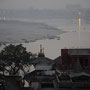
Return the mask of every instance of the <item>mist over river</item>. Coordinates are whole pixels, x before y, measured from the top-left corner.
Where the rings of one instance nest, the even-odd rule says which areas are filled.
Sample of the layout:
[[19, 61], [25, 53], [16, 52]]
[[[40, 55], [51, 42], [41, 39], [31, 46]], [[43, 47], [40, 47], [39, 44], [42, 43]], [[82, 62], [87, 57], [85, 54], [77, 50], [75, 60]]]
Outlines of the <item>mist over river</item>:
[[33, 41], [34, 43], [34, 41], [48, 38], [56, 38], [54, 37], [58, 34], [64, 33], [63, 32], [62, 30], [55, 27], [51, 26], [46, 23], [33, 21], [18, 20], [0, 20], [0, 43], [16, 43], [29, 42]]
[[0, 42], [12, 43], [16, 44], [18, 43], [22, 43], [27, 49], [27, 50], [32, 52], [38, 54], [38, 53], [40, 49], [40, 45], [41, 43], [44, 48], [45, 56], [49, 58], [54, 59], [61, 55], [61, 51], [59, 51], [63, 48], [90, 48], [90, 24], [85, 24], [83, 20], [82, 19], [80, 31], [80, 35], [79, 36], [78, 29], [78, 20], [72, 19], [74, 20], [68, 19], [47, 19], [43, 20], [37, 19], [38, 20], [30, 19], [30, 20], [16, 21], [0, 21]]

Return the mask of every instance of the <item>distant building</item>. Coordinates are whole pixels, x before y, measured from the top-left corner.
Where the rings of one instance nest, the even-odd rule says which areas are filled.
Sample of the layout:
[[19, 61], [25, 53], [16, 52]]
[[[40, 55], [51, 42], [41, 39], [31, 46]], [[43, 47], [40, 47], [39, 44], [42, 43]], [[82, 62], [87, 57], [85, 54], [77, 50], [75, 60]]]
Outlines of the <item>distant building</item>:
[[66, 9], [73, 11], [76, 11], [82, 8], [79, 4], [68, 4], [67, 6], [66, 4]]
[[[78, 69], [82, 70], [80, 69], [85, 70], [86, 70], [90, 69], [90, 49], [61, 49], [61, 57], [56, 59], [57, 60], [56, 61], [58, 61], [63, 62], [62, 63], [58, 65], [56, 63], [56, 67], [59, 69], [64, 70], [71, 70], [75, 69], [80, 70]], [[59, 60], [58, 60], [57, 59], [61, 59]]]

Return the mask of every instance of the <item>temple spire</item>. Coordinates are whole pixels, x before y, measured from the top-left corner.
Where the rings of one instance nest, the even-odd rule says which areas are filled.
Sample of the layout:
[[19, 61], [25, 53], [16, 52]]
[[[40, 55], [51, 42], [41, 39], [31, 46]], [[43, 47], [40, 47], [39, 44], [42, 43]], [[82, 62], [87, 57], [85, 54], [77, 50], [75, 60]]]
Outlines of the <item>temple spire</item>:
[[45, 56], [44, 53], [44, 47], [43, 49], [41, 44], [40, 46], [40, 51], [38, 55], [38, 57], [44, 57]]
[[42, 46], [41, 44], [40, 47], [40, 53], [43, 53]]

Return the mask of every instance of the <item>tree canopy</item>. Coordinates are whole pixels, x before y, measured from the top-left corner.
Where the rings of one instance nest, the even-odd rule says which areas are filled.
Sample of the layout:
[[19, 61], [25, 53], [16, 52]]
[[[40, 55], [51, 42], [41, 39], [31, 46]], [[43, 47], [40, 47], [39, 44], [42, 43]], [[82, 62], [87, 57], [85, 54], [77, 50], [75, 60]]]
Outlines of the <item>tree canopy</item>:
[[30, 52], [27, 52], [25, 47], [22, 46], [22, 44], [17, 45], [13, 45], [11, 44], [7, 46], [0, 52], [0, 69], [4, 68], [3, 69], [3, 70], [8, 72], [10, 76], [11, 75], [17, 75], [17, 74], [19, 71], [20, 70], [24, 71], [24, 66], [30, 64], [30, 62], [29, 64], [30, 60], [33, 56], [34, 55]]

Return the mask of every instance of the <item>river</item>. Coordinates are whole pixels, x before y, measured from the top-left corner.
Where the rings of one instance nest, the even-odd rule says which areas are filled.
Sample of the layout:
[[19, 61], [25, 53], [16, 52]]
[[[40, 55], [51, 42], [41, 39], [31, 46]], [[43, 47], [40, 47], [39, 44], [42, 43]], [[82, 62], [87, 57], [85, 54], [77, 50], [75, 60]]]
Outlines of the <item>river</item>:
[[[31, 22], [36, 22], [30, 24], [31, 26], [28, 25], [28, 22], [26, 26], [25, 26], [23, 31], [21, 31], [23, 28], [19, 26], [22, 25], [20, 26], [23, 26], [24, 23], [20, 23], [22, 24], [19, 25], [18, 26], [15, 22], [12, 27], [10, 22], [9, 24], [8, 22], [9, 26], [8, 27], [6, 27], [2, 26], [2, 22], [1, 24], [0, 31], [1, 29], [0, 34], [1, 38], [0, 39], [2, 41], [11, 41], [17, 44], [19, 40], [19, 43], [20, 41], [27, 49], [27, 51], [32, 51], [30, 52], [38, 54], [40, 49], [40, 45], [42, 45], [44, 49], [45, 56], [49, 58], [54, 59], [61, 55], [61, 49], [64, 48], [90, 48], [90, 24], [85, 24], [83, 20], [81, 20], [81, 27], [79, 32], [78, 24], [78, 20], [72, 19], [71, 20], [67, 19], [40, 19], [42, 20], [38, 19], [37, 20], [35, 19], [31, 19], [29, 20], [28, 21]], [[48, 35], [49, 32], [49, 36], [50, 35], [54, 34], [58, 36], [56, 37], [61, 37], [59, 38], [50, 39], [44, 38], [42, 40], [41, 36], [43, 35], [44, 37]], [[38, 41], [26, 43], [21, 42], [22, 40], [27, 40], [29, 41], [32, 37], [36, 39]], [[58, 30], [66, 31], [68, 32], [60, 34], [61, 31]], [[7, 31], [7, 28], [8, 28], [9, 31]], [[5, 32], [4, 30], [6, 30], [6, 34]], [[7, 23], [4, 24], [7, 25]], [[39, 39], [39, 40], [37, 39], [38, 37]], [[1, 49], [3, 47], [2, 45]], [[26, 20], [23, 21], [27, 21], [27, 20]], [[28, 29], [26, 28], [28, 27]], [[19, 32], [18, 30], [19, 28]], [[28, 30], [24, 30], [26, 29]]]
[[40, 43], [44, 48], [44, 52], [46, 57], [53, 59], [54, 59], [61, 55], [61, 49], [66, 48], [90, 48], [90, 27], [89, 23], [88, 25], [83, 22], [83, 21], [82, 19], [80, 31], [80, 36], [78, 30], [79, 30], [78, 27], [78, 21], [76, 20], [69, 20], [55, 19], [51, 20], [53, 19], [49, 20], [39, 20], [39, 22], [43, 22], [48, 24], [49, 25], [62, 29], [65, 31], [69, 31], [66, 33], [64, 33], [56, 36], [60, 37], [60, 41], [59, 39], [46, 39], [35, 41], [37, 42], [23, 43], [23, 44], [27, 49], [27, 50], [32, 52], [38, 54], [38, 53], [40, 49]]

